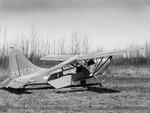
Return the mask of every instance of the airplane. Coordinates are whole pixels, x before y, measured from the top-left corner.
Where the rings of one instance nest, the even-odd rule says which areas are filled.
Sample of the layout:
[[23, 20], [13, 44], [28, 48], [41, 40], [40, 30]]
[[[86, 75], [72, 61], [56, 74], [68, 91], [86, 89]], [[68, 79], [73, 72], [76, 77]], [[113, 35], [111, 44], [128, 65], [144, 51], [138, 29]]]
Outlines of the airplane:
[[3, 88], [24, 89], [27, 85], [44, 83], [54, 87], [56, 89], [60, 89], [71, 86], [77, 83], [81, 83], [81, 86], [85, 87], [87, 78], [88, 79], [94, 77], [98, 83], [101, 88], [102, 86], [102, 81], [100, 80], [99, 79], [97, 75], [102, 75], [107, 69], [111, 63], [113, 56], [118, 55], [124, 54], [137, 51], [143, 49], [138, 47], [139, 48], [126, 49], [118, 50], [107, 52], [98, 53], [86, 55], [50, 55], [40, 58], [40, 60], [60, 61], [62, 62], [50, 68], [42, 68], [37, 66], [32, 63], [20, 52], [15, 50], [11, 53], [9, 57], [8, 76], [1, 84], [0, 87]]

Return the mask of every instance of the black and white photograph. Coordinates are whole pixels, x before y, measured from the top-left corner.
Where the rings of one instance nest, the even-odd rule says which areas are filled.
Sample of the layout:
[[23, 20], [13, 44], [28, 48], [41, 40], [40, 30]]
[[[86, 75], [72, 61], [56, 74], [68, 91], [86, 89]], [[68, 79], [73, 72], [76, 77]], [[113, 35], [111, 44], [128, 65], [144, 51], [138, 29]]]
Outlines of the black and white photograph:
[[150, 0], [0, 0], [0, 113], [150, 113]]

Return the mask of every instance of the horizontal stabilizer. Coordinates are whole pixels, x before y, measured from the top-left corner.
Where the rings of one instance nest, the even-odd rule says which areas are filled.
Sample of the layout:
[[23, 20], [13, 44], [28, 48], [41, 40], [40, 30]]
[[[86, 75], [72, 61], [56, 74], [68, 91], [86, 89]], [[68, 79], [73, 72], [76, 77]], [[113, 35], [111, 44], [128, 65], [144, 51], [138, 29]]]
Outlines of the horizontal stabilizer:
[[1, 88], [5, 87], [9, 86], [8, 85], [12, 80], [8, 78], [6, 78], [0, 85]]
[[34, 83], [36, 81], [32, 79], [27, 79], [23, 78], [25, 79], [20, 79], [16, 80], [18, 79], [12, 81], [9, 85], [9, 87], [13, 88], [17, 88], [15, 89], [19, 88], [23, 88], [25, 84], [32, 83]]
[[62, 88], [68, 86], [70, 86], [72, 81], [71, 78], [73, 77], [70, 75], [66, 76], [65, 76], [55, 79], [56, 80], [51, 80], [47, 82], [49, 84], [56, 88]]
[[35, 81], [31, 79], [26, 79], [20, 80], [10, 79], [8, 78], [6, 79], [1, 83], [0, 87], [2, 88], [6, 87], [4, 88], [9, 88], [7, 87], [18, 89], [16, 88], [21, 88], [26, 84], [31, 82], [31, 83]]
[[8, 87], [16, 89], [20, 88], [24, 88], [22, 87], [26, 84], [25, 83], [16, 81], [13, 80], [9, 85], [8, 83]]

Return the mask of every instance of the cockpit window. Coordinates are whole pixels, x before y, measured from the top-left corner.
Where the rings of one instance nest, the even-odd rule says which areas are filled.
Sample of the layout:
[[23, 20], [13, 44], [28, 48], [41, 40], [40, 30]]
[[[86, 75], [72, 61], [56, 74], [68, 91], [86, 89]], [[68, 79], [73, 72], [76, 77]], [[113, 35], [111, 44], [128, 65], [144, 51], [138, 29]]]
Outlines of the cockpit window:
[[89, 66], [95, 64], [94, 60], [90, 59], [87, 64]]

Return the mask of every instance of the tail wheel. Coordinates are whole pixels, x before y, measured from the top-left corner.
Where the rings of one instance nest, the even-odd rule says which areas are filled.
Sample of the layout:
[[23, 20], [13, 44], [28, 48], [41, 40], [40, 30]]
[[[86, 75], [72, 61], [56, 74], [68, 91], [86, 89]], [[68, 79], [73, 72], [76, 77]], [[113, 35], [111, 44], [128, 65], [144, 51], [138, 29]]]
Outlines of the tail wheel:
[[81, 82], [81, 86], [85, 86], [86, 84], [86, 80], [82, 80]]

